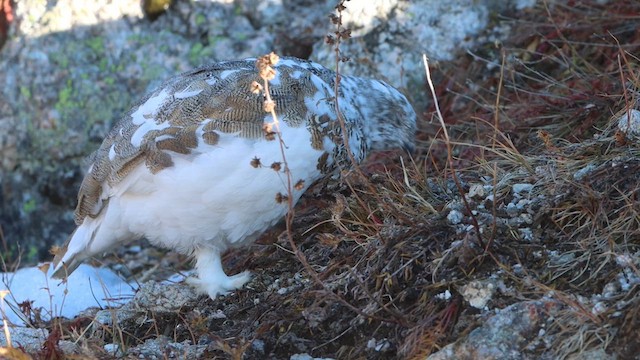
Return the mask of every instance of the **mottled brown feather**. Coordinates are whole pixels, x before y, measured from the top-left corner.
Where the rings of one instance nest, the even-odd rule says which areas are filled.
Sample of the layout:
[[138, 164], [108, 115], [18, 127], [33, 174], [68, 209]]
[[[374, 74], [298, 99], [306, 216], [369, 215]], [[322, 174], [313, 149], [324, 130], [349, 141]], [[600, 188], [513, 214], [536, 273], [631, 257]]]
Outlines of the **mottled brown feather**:
[[[179, 154], [194, 154], [200, 141], [209, 145], [217, 145], [221, 133], [234, 133], [240, 137], [256, 139], [266, 137], [262, 126], [266, 119], [262, 104], [264, 100], [263, 95], [251, 93], [251, 84], [255, 82], [262, 83], [255, 65], [249, 61], [231, 61], [207, 66], [184, 73], [167, 81], [156, 91], [147, 95], [121, 118], [95, 155], [91, 171], [86, 176], [79, 192], [75, 218], [78, 224], [87, 216], [97, 216], [105, 205], [101, 200], [104, 184], [114, 187], [143, 162], [153, 174], [173, 165], [172, 156]], [[322, 139], [329, 130], [325, 123], [328, 117], [310, 126], [308, 122], [310, 115], [304, 100], [319, 90], [311, 82], [311, 75], [321, 76], [328, 84], [332, 84], [334, 75], [330, 70], [304, 67], [304, 61], [300, 60], [303, 67], [278, 67], [279, 82], [269, 86], [279, 117], [290, 126], [300, 126], [306, 123], [312, 134], [313, 148], [322, 149]], [[160, 95], [164, 91], [170, 94], [159, 106], [140, 115], [134, 115], [148, 100]], [[139, 146], [133, 145], [132, 139], [141, 126], [164, 123], [170, 126], [160, 130], [150, 130], [145, 133]], [[197, 134], [199, 128], [203, 132], [200, 140]], [[327, 92], [327, 98], [333, 95]]]

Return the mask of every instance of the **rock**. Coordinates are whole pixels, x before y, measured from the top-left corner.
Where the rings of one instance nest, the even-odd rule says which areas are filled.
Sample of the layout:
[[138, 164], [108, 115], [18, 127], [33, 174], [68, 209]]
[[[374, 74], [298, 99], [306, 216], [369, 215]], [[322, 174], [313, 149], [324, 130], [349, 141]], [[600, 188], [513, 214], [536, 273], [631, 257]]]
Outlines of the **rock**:
[[[492, 14], [503, 12], [511, 8], [521, 8], [525, 3], [509, 1], [481, 1], [453, 0], [449, 1], [425, 0], [408, 1], [392, 0], [376, 0], [364, 2], [346, 2], [347, 9], [343, 14], [343, 25], [353, 30], [353, 38], [342, 43], [340, 47], [342, 55], [352, 60], [340, 64], [341, 71], [346, 74], [379, 78], [398, 88], [407, 89], [407, 93], [414, 94], [422, 93], [425, 74], [422, 58], [423, 52], [432, 60], [452, 60], [461, 50], [471, 48], [480, 41], [498, 40], [502, 35], [490, 34], [505, 30], [498, 27], [488, 30]], [[333, 49], [321, 43], [316, 43], [311, 58], [335, 70], [336, 56]], [[481, 33], [489, 31], [488, 38], [481, 38]]]
[[148, 322], [148, 314], [152, 314], [156, 319], [163, 319], [175, 317], [181, 310], [193, 308], [197, 304], [198, 296], [192, 287], [184, 283], [172, 284], [162, 284], [154, 281], [150, 281], [143, 284], [132, 300], [119, 308], [98, 311], [96, 315], [93, 330], [97, 332], [103, 331], [105, 327], [113, 327], [124, 328], [129, 324], [138, 324], [139, 327]]
[[533, 188], [533, 184], [521, 183], [519, 184], [515, 184], [512, 186], [512, 190], [514, 197], [519, 198], [528, 198]]
[[625, 112], [618, 118], [617, 122], [618, 130], [626, 134], [627, 138], [634, 140], [640, 140], [640, 110], [632, 109], [627, 112]]
[[493, 280], [489, 280], [475, 280], [462, 287], [460, 292], [464, 299], [473, 307], [479, 309], [484, 309], [489, 301], [491, 300], [496, 290], [496, 286]]
[[142, 344], [130, 349], [125, 354], [129, 356], [135, 356], [139, 358], [150, 359], [183, 359], [187, 360], [192, 359], [202, 359], [204, 352], [208, 347], [205, 345], [193, 345], [188, 341], [184, 341], [180, 343], [170, 341], [168, 337], [160, 335], [156, 338], [147, 340]]
[[198, 296], [193, 287], [185, 283], [167, 284], [163, 284], [153, 281], [149, 281], [143, 285], [134, 298], [132, 302], [127, 305], [128, 308], [138, 308], [158, 313], [166, 313], [175, 312], [187, 307], [193, 307], [197, 302]]
[[260, 29], [264, 32], [273, 35], [273, 46], [276, 52], [282, 55], [289, 55], [308, 59], [315, 44], [323, 43], [324, 37], [332, 26], [328, 20], [328, 15], [333, 13], [336, 1], [326, 0], [321, 1], [311, 0], [243, 0], [235, 2], [243, 14], [256, 29]]
[[614, 355], [607, 354], [604, 349], [595, 349], [591, 350], [583, 351], [578, 354], [573, 354], [567, 357], [567, 360], [615, 360], [619, 358]]
[[515, 360], [525, 358], [521, 351], [529, 344], [530, 340], [537, 336], [539, 329], [556, 314], [561, 307], [558, 303], [551, 301], [526, 301], [512, 305], [499, 311], [481, 326], [475, 329], [467, 336], [447, 346], [441, 350], [427, 357], [427, 360], [464, 359], [507, 360], [511, 359]]
[[[49, 332], [45, 329], [36, 329], [28, 327], [22, 327], [16, 326], [9, 328], [11, 339], [11, 345], [14, 347], [21, 347], [28, 352], [36, 352], [42, 350], [42, 345], [49, 335]], [[1, 334], [0, 339], [0, 346], [7, 347], [7, 340], [4, 331], [0, 331]]]
[[294, 354], [290, 356], [290, 360], [334, 360], [331, 358], [319, 358], [313, 357], [307, 354], [307, 353], [304, 353], [300, 354]]
[[109, 344], [105, 344], [103, 348], [107, 353], [115, 357], [122, 357], [123, 353], [121, 346], [117, 344], [111, 343]]
[[461, 223], [464, 217], [464, 216], [460, 211], [456, 210], [451, 210], [447, 216], [447, 218], [452, 225], [456, 225]]

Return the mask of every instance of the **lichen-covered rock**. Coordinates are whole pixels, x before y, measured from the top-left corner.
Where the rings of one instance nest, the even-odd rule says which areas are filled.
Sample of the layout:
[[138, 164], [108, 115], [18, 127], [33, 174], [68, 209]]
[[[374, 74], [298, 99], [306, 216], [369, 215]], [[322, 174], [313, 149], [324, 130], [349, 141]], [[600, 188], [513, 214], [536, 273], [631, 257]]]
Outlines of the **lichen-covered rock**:
[[128, 356], [147, 359], [202, 359], [207, 346], [198, 344], [191, 344], [190, 341], [186, 340], [180, 343], [171, 341], [171, 339], [165, 336], [157, 336], [159, 337], [147, 340], [141, 345], [128, 349], [127, 354]]
[[141, 326], [148, 322], [148, 313], [158, 318], [164, 318], [178, 315], [180, 310], [187, 308], [193, 308], [197, 302], [198, 294], [190, 287], [184, 283], [178, 284], [162, 284], [152, 281], [142, 285], [133, 299], [121, 307], [114, 309], [107, 309], [98, 311], [95, 317], [95, 322], [94, 331], [101, 331], [106, 327], [124, 327], [128, 324], [137, 324]]
[[540, 328], [545, 326], [548, 321], [561, 308], [560, 304], [553, 301], [527, 301], [525, 302], [517, 303], [499, 311], [481, 326], [475, 329], [465, 337], [429, 356], [426, 360], [465, 359], [520, 359], [524, 357], [522, 350], [529, 344], [530, 340], [538, 336]]
[[[493, 39], [498, 40], [506, 29], [497, 26], [489, 27], [492, 14], [500, 13], [511, 9], [523, 7], [522, 1], [481, 1], [455, 0], [449, 1], [427, 0], [406, 1], [394, 0], [376, 0], [364, 2], [346, 2], [347, 9], [343, 14], [343, 26], [352, 30], [353, 38], [341, 44], [341, 54], [351, 60], [340, 65], [344, 73], [356, 75], [380, 78], [398, 88], [405, 88], [410, 93], [420, 93], [424, 85], [424, 68], [421, 54], [426, 54], [430, 60], [452, 60], [464, 49], [468, 49], [479, 43]], [[334, 50], [321, 43], [315, 43], [312, 59], [335, 69], [336, 57]]]
[[625, 112], [618, 118], [617, 123], [618, 129], [625, 134], [627, 138], [634, 140], [640, 139], [640, 110], [632, 109], [627, 112]]
[[322, 43], [325, 35], [331, 26], [327, 16], [333, 12], [337, 1], [333, 0], [244, 0], [235, 2], [239, 10], [251, 23], [255, 27], [273, 36], [275, 50], [283, 55], [289, 55], [307, 59], [310, 55], [314, 44]]
[[[38, 351], [42, 348], [42, 345], [49, 335], [49, 332], [45, 329], [40, 329], [16, 326], [14, 327], [9, 327], [9, 331], [11, 339], [11, 345], [14, 347], [20, 347], [29, 352]], [[5, 347], [9, 345], [3, 331], [0, 340], [0, 347]]]

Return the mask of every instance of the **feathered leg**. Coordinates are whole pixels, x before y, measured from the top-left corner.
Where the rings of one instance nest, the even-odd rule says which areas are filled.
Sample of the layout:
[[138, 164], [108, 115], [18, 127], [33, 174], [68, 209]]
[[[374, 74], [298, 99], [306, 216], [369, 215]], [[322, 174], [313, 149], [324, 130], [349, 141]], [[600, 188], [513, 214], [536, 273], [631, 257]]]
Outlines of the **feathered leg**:
[[194, 286], [198, 292], [208, 294], [213, 300], [218, 295], [224, 295], [241, 287], [250, 280], [251, 276], [248, 271], [232, 276], [228, 276], [223, 270], [220, 251], [213, 248], [201, 248], [195, 251], [196, 263], [196, 270], [199, 278], [188, 278], [187, 281], [190, 285]]

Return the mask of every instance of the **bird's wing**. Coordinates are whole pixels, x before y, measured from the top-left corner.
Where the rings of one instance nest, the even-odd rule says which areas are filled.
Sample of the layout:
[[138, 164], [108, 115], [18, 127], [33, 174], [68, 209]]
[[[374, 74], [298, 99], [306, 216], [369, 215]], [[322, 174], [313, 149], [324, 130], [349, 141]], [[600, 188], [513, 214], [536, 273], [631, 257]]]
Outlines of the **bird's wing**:
[[[93, 156], [93, 162], [80, 187], [74, 221], [79, 225], [87, 217], [95, 218], [101, 213], [114, 189], [133, 169], [144, 164], [152, 174], [173, 165], [172, 157], [178, 154], [188, 156], [214, 149], [220, 133], [233, 133], [240, 137], [259, 139], [264, 137], [263, 123], [269, 119], [263, 108], [263, 95], [251, 92], [252, 82], [262, 83], [255, 66], [255, 61], [247, 60], [218, 63], [184, 73], [169, 80], [144, 98], [122, 117]], [[321, 136], [317, 129], [327, 126], [329, 109], [323, 109], [318, 101], [327, 102], [326, 97], [318, 96], [318, 77], [307, 69], [310, 65], [304, 62], [302, 68], [295, 60], [285, 60], [277, 69], [277, 75], [270, 85], [270, 93], [276, 103], [276, 111], [291, 126], [312, 125], [310, 130], [319, 140], [314, 146], [322, 147]], [[308, 100], [315, 98], [315, 102]]]

